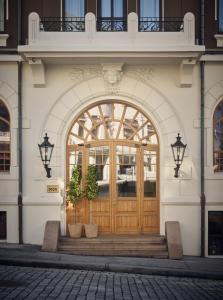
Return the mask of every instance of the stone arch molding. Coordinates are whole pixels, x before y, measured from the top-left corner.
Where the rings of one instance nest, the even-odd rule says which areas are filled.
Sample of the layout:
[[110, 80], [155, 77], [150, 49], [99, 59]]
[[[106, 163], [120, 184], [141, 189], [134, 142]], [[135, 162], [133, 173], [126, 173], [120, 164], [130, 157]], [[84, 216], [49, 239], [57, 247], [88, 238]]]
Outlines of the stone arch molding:
[[[205, 96], [205, 117], [207, 120], [212, 120], [213, 114], [215, 109], [217, 105], [223, 98], [223, 79], [212, 86], [211, 88], [206, 91]], [[210, 124], [207, 124], [208, 128], [209, 127], [208, 125]]]
[[51, 138], [51, 142], [55, 144], [55, 149], [54, 156], [52, 159], [52, 166], [57, 167], [59, 173], [56, 175], [61, 176], [61, 169], [63, 165], [62, 161], [64, 160], [66, 139], [70, 127], [75, 117], [82, 110], [89, 105], [97, 101], [113, 99], [128, 101], [136, 105], [148, 115], [156, 128], [160, 140], [160, 144], [166, 157], [171, 155], [170, 143], [174, 140], [176, 135], [179, 130], [184, 136], [184, 129], [175, 111], [168, 101], [165, 96], [154, 87], [139, 80], [124, 75], [119, 85], [118, 91], [114, 94], [106, 88], [103, 78], [100, 77], [92, 78], [73, 86], [62, 95], [56, 102], [51, 109], [47, 117], [40, 134], [40, 138], [44, 132], [48, 132]]
[[0, 81], [0, 97], [5, 103], [9, 110], [10, 114], [12, 120], [17, 118], [17, 105], [18, 107], [17, 100], [17, 92], [9, 85], [5, 82], [4, 81]]
[[10, 178], [14, 178], [18, 175], [16, 175], [17, 159], [17, 146], [16, 148], [17, 142], [17, 130], [18, 126], [17, 122], [18, 118], [18, 100], [17, 91], [15, 90], [9, 85], [5, 82], [4, 81], [0, 81], [0, 97], [3, 102], [4, 102], [8, 109], [10, 114], [10, 121], [11, 141], [11, 167], [10, 174], [8, 175], [4, 175], [4, 178], [8, 177]]
[[223, 178], [223, 174], [221, 173], [215, 174], [213, 168], [213, 117], [214, 111], [216, 107], [221, 100], [223, 100], [223, 80], [221, 80], [209, 88], [205, 93], [205, 119], [206, 135], [206, 139], [208, 147], [207, 146], [206, 163], [206, 174], [211, 178], [215, 178], [217, 177], [221, 179]]

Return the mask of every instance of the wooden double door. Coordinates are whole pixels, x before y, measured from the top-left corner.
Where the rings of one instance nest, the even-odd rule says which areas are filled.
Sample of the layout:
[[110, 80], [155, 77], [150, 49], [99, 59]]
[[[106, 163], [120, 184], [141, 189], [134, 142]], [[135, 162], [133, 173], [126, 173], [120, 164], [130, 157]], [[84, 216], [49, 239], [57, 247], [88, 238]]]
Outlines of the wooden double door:
[[87, 170], [87, 166], [91, 164], [96, 166], [98, 177], [99, 193], [97, 199], [90, 201], [83, 199], [77, 206], [75, 211], [71, 204], [67, 203], [67, 223], [81, 222], [82, 223], [94, 223], [99, 225], [99, 232], [105, 234], [127, 234], [150, 233], [159, 233], [159, 154], [157, 145], [144, 145], [130, 141], [122, 141], [109, 140], [105, 141], [93, 141], [80, 146], [76, 145], [69, 145], [67, 153], [67, 182], [69, 185], [69, 179], [73, 166], [78, 165], [82, 168], [82, 183], [84, 186]]

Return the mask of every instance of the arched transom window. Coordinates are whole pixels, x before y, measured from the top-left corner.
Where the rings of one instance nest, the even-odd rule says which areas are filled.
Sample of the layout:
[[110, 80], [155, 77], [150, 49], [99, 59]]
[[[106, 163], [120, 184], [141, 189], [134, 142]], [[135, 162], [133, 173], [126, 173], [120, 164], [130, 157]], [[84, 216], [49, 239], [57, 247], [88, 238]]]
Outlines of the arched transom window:
[[214, 157], [214, 171], [217, 172], [223, 172], [223, 99], [218, 105], [215, 110], [213, 120], [213, 135]]
[[78, 145], [88, 143], [92, 141], [103, 140], [127, 140], [136, 142], [136, 143], [145, 145], [150, 144], [157, 144], [158, 142], [155, 128], [147, 116], [134, 107], [128, 104], [116, 102], [110, 102], [108, 103], [101, 103], [88, 108], [85, 112], [81, 113], [74, 123], [69, 133], [68, 144], [73, 145]]
[[1, 99], [0, 101], [0, 172], [5, 171], [9, 171], [10, 169], [10, 120], [9, 111]]

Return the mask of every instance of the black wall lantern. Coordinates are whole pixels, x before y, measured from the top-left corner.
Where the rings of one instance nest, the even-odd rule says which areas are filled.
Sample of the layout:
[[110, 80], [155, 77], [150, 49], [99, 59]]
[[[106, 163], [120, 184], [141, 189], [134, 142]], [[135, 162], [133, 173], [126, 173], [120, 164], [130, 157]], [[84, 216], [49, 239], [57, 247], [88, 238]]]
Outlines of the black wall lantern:
[[47, 174], [47, 177], [49, 178], [51, 177], [50, 170], [51, 172], [51, 168], [49, 168], [50, 161], [51, 159], [54, 146], [54, 144], [52, 144], [49, 142], [49, 138], [46, 132], [44, 139], [44, 141], [40, 144], [38, 144], [39, 149], [42, 161]]
[[179, 176], [179, 170], [184, 158], [185, 151], [187, 144], [183, 144], [181, 140], [180, 134], [178, 132], [178, 136], [176, 137], [176, 141], [173, 145], [172, 143], [171, 146], [173, 154], [174, 159], [176, 166], [174, 169], [175, 170], [175, 174], [174, 177], [178, 178]]

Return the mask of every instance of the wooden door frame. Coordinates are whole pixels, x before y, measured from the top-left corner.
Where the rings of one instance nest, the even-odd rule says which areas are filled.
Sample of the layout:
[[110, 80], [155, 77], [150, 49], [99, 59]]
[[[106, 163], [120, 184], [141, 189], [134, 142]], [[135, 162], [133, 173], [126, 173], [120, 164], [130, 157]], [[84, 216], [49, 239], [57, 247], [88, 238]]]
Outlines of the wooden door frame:
[[[153, 199], [157, 201], [157, 218], [158, 226], [157, 233], [159, 233], [160, 223], [160, 152], [159, 139], [157, 133], [157, 131], [147, 115], [136, 106], [128, 102], [116, 100], [112, 100], [111, 102], [105, 101], [96, 102], [92, 105], [90, 105], [81, 111], [72, 123], [70, 130], [67, 136], [66, 159], [66, 188], [69, 183], [69, 162], [70, 152], [76, 150], [82, 151], [83, 155], [82, 157], [83, 171], [83, 178], [85, 178], [89, 158], [88, 149], [91, 147], [99, 147], [105, 145], [109, 147], [110, 166], [109, 171], [110, 175], [109, 204], [111, 223], [110, 227], [111, 229], [111, 233], [115, 233], [115, 224], [113, 208], [113, 198], [115, 197], [116, 183], [116, 172], [115, 149], [117, 145], [122, 145], [136, 148], [137, 152], [136, 159], [137, 173], [136, 177], [140, 184], [137, 184], [137, 192], [136, 196], [137, 208], [138, 231], [142, 233], [142, 223], [144, 194], [142, 186], [144, 185], [143, 164], [143, 150], [156, 151], [157, 155], [156, 184], [156, 197]], [[132, 140], [128, 137], [125, 139], [118, 139], [119, 135], [118, 132], [116, 138], [109, 138], [109, 132], [107, 132], [105, 128], [106, 139], [98, 139], [89, 141], [83, 137], [77, 138], [81, 139], [81, 144], [68, 144], [68, 141], [71, 130], [82, 114], [86, 112], [93, 124], [93, 119], [89, 113], [90, 110], [97, 106], [98, 106], [102, 120], [102, 124], [105, 126], [105, 122], [101, 107], [104, 104], [112, 104], [112, 109], [113, 113], [112, 117], [112, 121], [118, 122], [114, 117], [114, 104], [121, 104], [124, 106], [121, 116], [119, 120], [120, 124], [117, 129], [119, 133], [121, 128], [121, 123], [127, 122], [124, 119], [127, 107], [135, 108], [137, 112], [133, 118], [134, 119], [139, 112], [146, 117], [154, 129], [157, 139], [157, 144], [143, 144], [143, 138], [138, 141]], [[84, 216], [85, 222], [89, 222], [90, 203], [86, 200], [83, 200], [85, 209]], [[131, 121], [130, 126], [133, 131], [134, 135], [138, 132], [140, 127], [138, 129], [134, 129]], [[93, 125], [92, 129], [95, 129], [97, 125]], [[81, 126], [85, 128], [85, 125]], [[115, 200], [117, 203], [118, 199]]]

